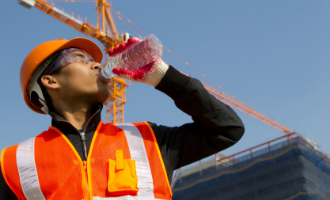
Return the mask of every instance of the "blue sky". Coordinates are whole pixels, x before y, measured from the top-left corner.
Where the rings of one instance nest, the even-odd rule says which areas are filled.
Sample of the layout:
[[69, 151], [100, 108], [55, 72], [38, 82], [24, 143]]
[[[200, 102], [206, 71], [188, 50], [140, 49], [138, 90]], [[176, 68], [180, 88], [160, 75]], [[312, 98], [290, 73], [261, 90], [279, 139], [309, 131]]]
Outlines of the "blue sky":
[[[155, 34], [163, 44], [226, 90], [251, 107], [285, 125], [290, 129], [317, 142], [324, 153], [330, 154], [329, 140], [330, 98], [329, 86], [330, 62], [330, 24], [329, 1], [283, 0], [274, 1], [254, 0], [238, 0], [234, 1], [216, 0], [198, 1], [194, 0], [166, 1], [144, 0], [112, 0], [112, 6], [146, 32]], [[33, 113], [24, 103], [19, 83], [19, 75], [20, 67], [25, 57], [36, 45], [49, 40], [60, 38], [88, 37], [81, 33], [35, 8], [27, 9], [18, 4], [18, 0], [0, 1], [0, 54], [2, 69], [0, 76], [0, 113], [0, 148], [15, 144], [38, 134], [50, 126], [50, 117]], [[176, 126], [191, 122], [191, 118], [176, 108], [172, 100], [150, 86], [137, 83], [133, 83], [127, 90], [127, 103], [125, 107], [125, 122], [151, 121], [161, 125]], [[238, 144], [222, 152], [229, 155], [283, 135], [284, 134], [238, 111], [246, 127], [246, 133]], [[96, 11], [93, 3], [72, 3], [54, 2], [67, 10], [96, 21]], [[213, 87], [214, 85], [173, 56], [165, 52], [164, 56], [173, 66]], [[115, 17], [118, 30], [134, 34], [128, 27]], [[105, 121], [105, 111], [102, 116]]]

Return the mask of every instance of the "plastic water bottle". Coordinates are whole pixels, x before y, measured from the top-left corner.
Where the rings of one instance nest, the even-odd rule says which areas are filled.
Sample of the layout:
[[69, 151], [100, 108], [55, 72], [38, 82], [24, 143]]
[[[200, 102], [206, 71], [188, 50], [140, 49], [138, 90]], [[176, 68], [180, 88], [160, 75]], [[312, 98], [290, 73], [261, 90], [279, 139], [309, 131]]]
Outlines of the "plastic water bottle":
[[150, 63], [161, 57], [163, 53], [163, 46], [160, 41], [155, 35], [151, 34], [143, 39], [140, 43], [136, 42], [131, 45], [122, 52], [114, 55], [110, 57], [105, 67], [102, 69], [100, 74], [104, 77], [109, 79], [113, 75], [112, 70], [113, 68], [118, 67], [129, 71], [133, 71]]

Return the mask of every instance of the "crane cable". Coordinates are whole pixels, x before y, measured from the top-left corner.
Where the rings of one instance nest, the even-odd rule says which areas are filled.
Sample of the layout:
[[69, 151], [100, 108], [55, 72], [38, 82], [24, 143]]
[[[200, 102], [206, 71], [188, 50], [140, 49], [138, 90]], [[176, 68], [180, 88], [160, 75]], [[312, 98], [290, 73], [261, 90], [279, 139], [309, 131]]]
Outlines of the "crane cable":
[[127, 26], [141, 39], [143, 38], [132, 28], [123, 20], [122, 19], [121, 17], [117, 15], [118, 18]]

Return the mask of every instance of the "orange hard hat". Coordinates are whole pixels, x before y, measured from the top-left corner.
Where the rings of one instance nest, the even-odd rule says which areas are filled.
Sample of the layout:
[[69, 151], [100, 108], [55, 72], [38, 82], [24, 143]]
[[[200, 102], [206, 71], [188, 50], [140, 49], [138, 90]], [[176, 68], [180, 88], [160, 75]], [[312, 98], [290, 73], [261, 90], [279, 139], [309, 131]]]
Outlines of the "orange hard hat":
[[84, 38], [74, 38], [70, 40], [60, 39], [48, 41], [41, 44], [36, 47], [28, 54], [23, 63], [21, 67], [20, 74], [20, 83], [24, 98], [25, 102], [30, 109], [38, 113], [45, 114], [42, 110], [35, 107], [31, 104], [30, 96], [27, 91], [28, 85], [30, 81], [33, 74], [36, 70], [40, 64], [57, 51], [73, 47], [81, 49], [85, 51], [91, 55], [96, 62], [101, 63], [103, 57], [103, 53], [96, 43], [88, 39]]

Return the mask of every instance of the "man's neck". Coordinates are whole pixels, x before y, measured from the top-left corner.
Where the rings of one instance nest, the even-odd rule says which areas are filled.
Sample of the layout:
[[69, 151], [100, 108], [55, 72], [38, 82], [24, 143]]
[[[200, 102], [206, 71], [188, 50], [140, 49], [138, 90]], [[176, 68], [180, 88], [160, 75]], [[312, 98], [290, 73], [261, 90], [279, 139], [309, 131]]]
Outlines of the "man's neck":
[[77, 103], [73, 105], [61, 104], [54, 105], [56, 114], [60, 116], [66, 120], [74, 126], [77, 130], [84, 129], [87, 125], [88, 121], [91, 117], [93, 114], [92, 108], [93, 106], [89, 104], [81, 103]]

